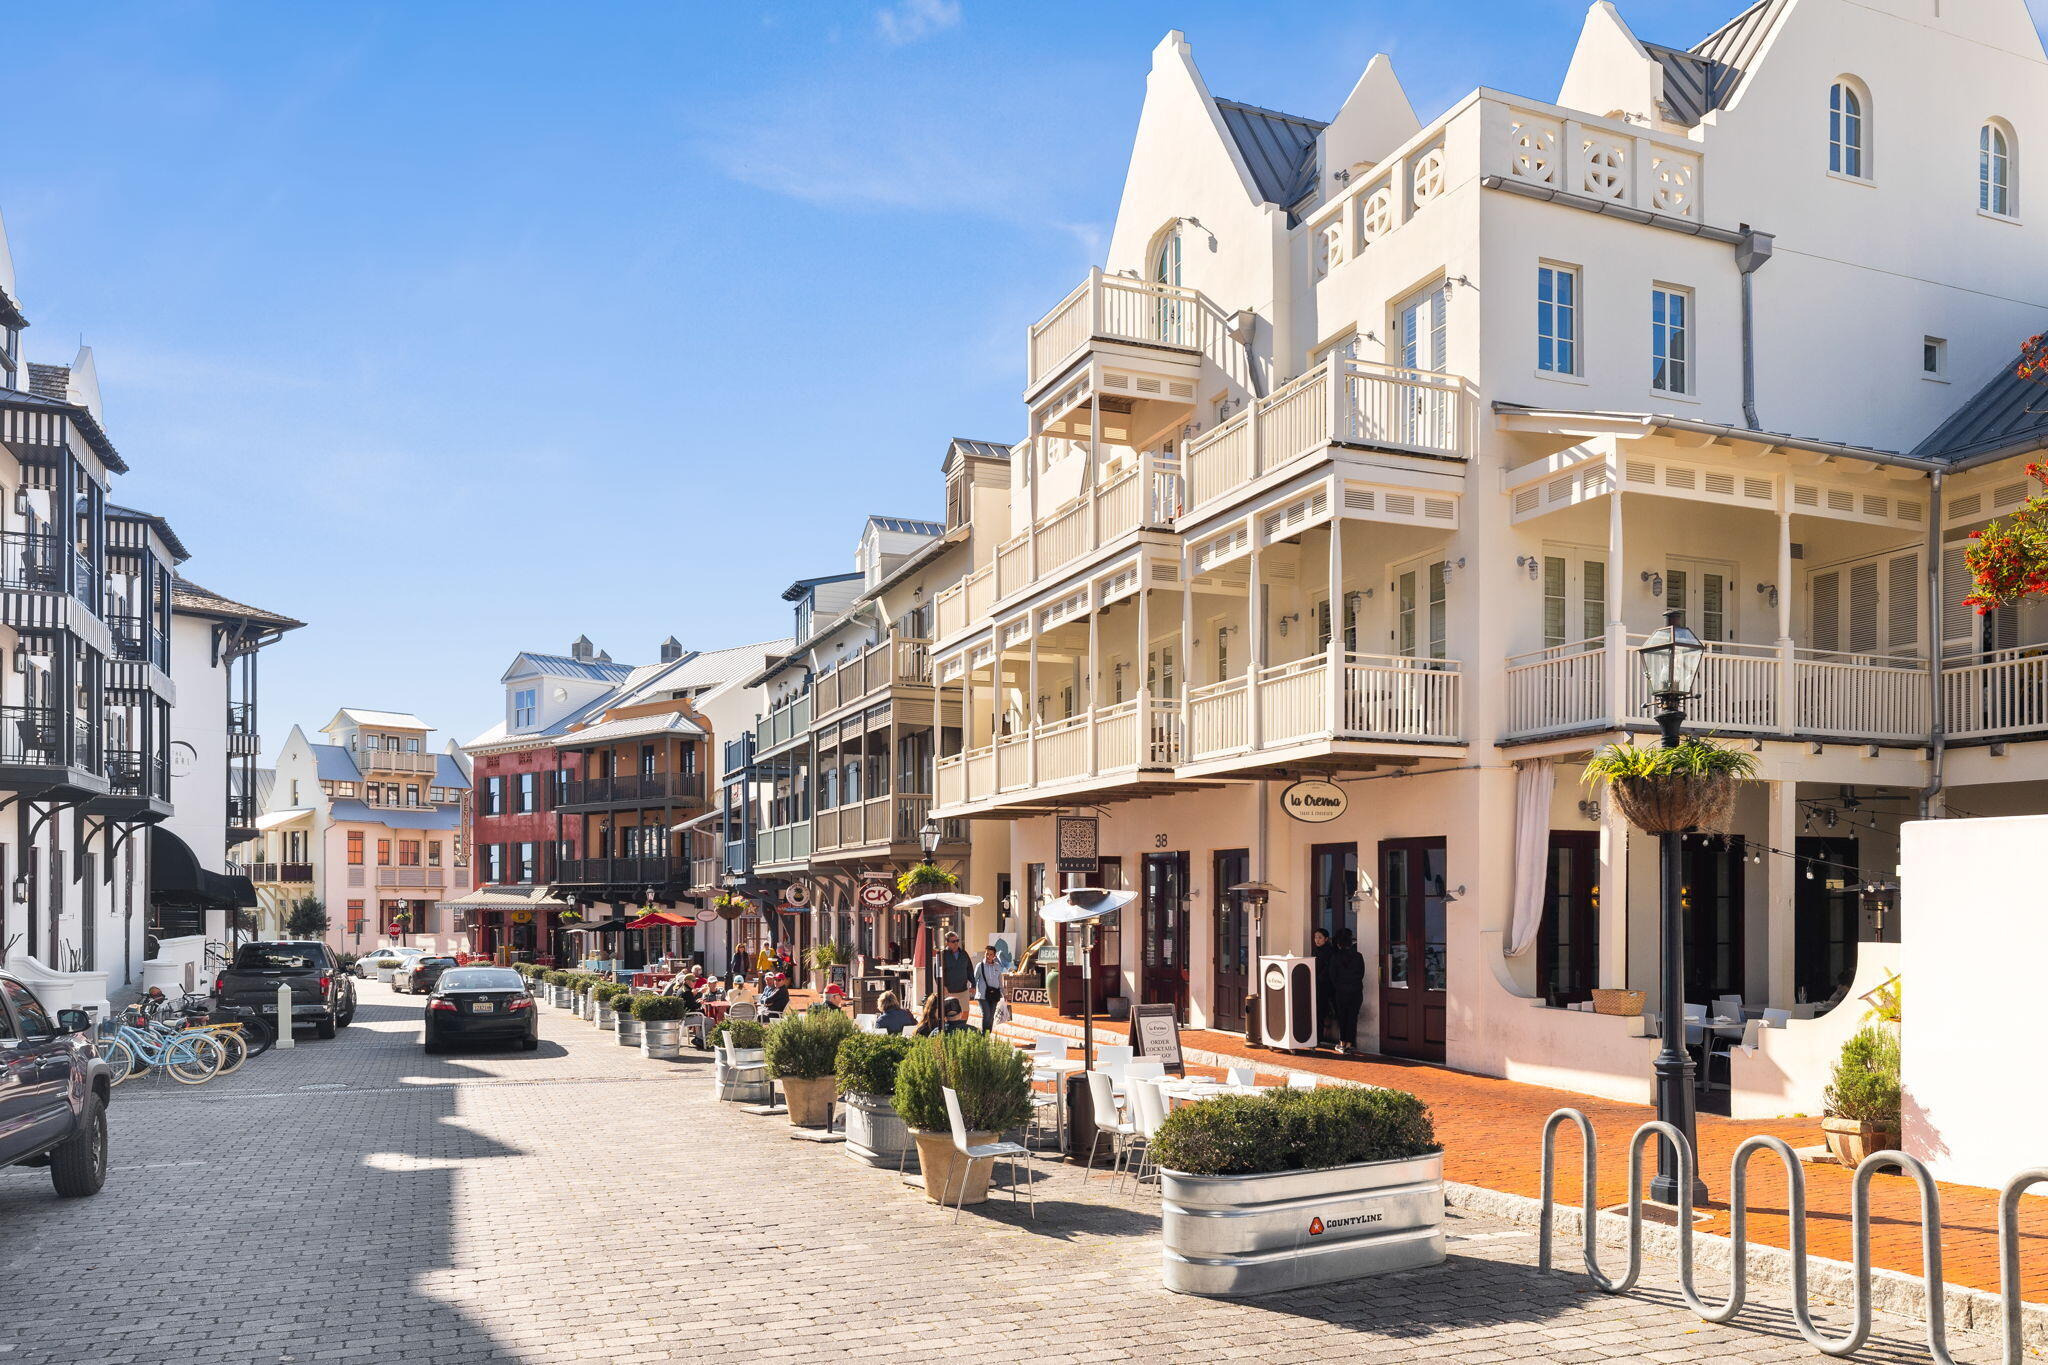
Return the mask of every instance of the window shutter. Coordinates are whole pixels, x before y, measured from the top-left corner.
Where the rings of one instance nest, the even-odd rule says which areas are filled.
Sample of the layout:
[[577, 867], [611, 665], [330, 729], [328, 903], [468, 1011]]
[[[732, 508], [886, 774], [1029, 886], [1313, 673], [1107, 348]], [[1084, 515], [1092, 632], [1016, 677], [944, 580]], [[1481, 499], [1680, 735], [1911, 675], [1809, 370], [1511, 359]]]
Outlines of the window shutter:
[[1892, 556], [1887, 564], [1886, 646], [1894, 656], [1918, 653], [1920, 641], [1919, 615], [1920, 575], [1918, 551]]
[[1810, 580], [1811, 606], [1811, 632], [1813, 648], [1825, 652], [1835, 652], [1840, 650], [1840, 574], [1834, 570], [1814, 573]]
[[1988, 648], [2001, 651], [2015, 649], [2018, 644], [2018, 612], [2015, 606], [2000, 606], [1987, 615]]
[[1943, 548], [1941, 564], [1941, 634], [1944, 655], [1969, 654], [1977, 651], [1979, 635], [1975, 611], [1963, 602], [1971, 579], [1965, 564], [1965, 546], [1956, 545]]
[[1317, 650], [1326, 652], [1331, 638], [1331, 614], [1329, 601], [1325, 599], [1317, 603], [1316, 608]]
[[1848, 595], [1847, 650], [1852, 653], [1861, 654], [1875, 652], [1878, 642], [1878, 566], [1872, 562], [1853, 565], [1849, 568]]

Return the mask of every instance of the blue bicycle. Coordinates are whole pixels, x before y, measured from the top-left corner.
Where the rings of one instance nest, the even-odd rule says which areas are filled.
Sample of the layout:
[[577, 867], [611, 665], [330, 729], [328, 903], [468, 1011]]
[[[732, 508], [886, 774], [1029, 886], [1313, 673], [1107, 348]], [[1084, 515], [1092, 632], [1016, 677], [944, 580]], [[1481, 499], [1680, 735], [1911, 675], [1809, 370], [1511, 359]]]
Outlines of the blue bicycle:
[[139, 1070], [159, 1069], [181, 1084], [201, 1084], [218, 1074], [226, 1060], [222, 1044], [204, 1032], [166, 1031], [142, 1028], [124, 1019], [111, 1033], [103, 1033], [96, 1042], [112, 1071], [112, 1083], [117, 1086]]

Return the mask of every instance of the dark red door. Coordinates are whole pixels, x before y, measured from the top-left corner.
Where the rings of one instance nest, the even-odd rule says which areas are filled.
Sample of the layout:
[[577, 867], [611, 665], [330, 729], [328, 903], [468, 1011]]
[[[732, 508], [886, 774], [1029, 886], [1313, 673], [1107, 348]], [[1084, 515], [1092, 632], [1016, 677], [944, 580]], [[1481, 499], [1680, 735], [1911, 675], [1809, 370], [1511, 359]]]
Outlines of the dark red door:
[[1247, 850], [1228, 850], [1214, 854], [1212, 885], [1216, 910], [1212, 1016], [1215, 1028], [1240, 1032], [1245, 1026], [1244, 1007], [1250, 979], [1250, 915], [1241, 893], [1232, 893], [1227, 888], [1249, 881], [1249, 858]]
[[1446, 1054], [1447, 966], [1445, 878], [1446, 846], [1443, 837], [1384, 841], [1380, 845], [1381, 958], [1380, 969], [1380, 1050], [1386, 1054], [1442, 1062]]
[[1188, 993], [1187, 905], [1188, 855], [1184, 852], [1146, 854], [1142, 895], [1143, 956], [1140, 974], [1141, 1003], [1171, 1003], [1179, 1016], [1184, 1022]]
[[1587, 831], [1560, 831], [1550, 834], [1545, 900], [1537, 947], [1538, 987], [1553, 1008], [1589, 1000], [1597, 980], [1599, 947], [1598, 930], [1598, 833]]

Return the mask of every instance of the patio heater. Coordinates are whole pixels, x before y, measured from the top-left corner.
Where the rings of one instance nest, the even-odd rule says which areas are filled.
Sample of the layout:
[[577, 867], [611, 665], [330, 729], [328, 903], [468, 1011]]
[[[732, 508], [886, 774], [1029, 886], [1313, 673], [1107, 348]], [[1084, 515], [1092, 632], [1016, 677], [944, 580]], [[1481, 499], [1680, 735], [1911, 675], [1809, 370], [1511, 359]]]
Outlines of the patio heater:
[[[1660, 833], [1660, 956], [1661, 1048], [1654, 1062], [1657, 1119], [1678, 1129], [1695, 1152], [1695, 1067], [1685, 1047], [1682, 881], [1682, 833]], [[1685, 715], [1681, 704], [1694, 693], [1705, 657], [1705, 646], [1682, 622], [1682, 611], [1666, 611], [1665, 622], [1638, 650], [1651, 697], [1655, 700], [1663, 748], [1677, 748]], [[1669, 1141], [1659, 1141], [1657, 1170], [1649, 1195], [1653, 1201], [1676, 1206], [1680, 1195], [1677, 1153]], [[1693, 1199], [1704, 1200], [1707, 1189], [1695, 1172]]]
[[[1071, 886], [1058, 898], [1047, 903], [1041, 914], [1046, 925], [1076, 925], [1079, 935], [1083, 974], [1083, 1072], [1064, 1078], [1068, 1091], [1065, 1105], [1069, 1128], [1066, 1138], [1069, 1159], [1078, 1159], [1081, 1152], [1092, 1149], [1098, 1137], [1094, 1126], [1092, 1098], [1087, 1088], [1086, 1073], [1093, 1070], [1094, 1049], [1092, 1028], [1094, 931], [1097, 922], [1122, 910], [1136, 899], [1136, 892]], [[1085, 1147], [1078, 1135], [1085, 1129], [1087, 1135]]]

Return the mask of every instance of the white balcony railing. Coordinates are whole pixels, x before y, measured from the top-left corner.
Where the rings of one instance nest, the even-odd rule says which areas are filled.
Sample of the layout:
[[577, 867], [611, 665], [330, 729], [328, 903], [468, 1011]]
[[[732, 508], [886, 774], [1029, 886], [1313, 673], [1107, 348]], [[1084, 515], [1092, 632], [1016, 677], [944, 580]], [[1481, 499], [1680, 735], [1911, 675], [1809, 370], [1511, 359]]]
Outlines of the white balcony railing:
[[[1694, 697], [1685, 704], [1687, 729], [1791, 734], [1909, 742], [1926, 739], [1930, 732], [1926, 667], [1920, 660], [1730, 642], [1710, 642]], [[1591, 639], [1511, 657], [1505, 671], [1508, 734], [1528, 736], [1623, 724], [1651, 725], [1655, 712], [1641, 670], [1632, 656], [1624, 661], [1625, 709], [1616, 717], [1608, 702], [1613, 673], [1605, 639]], [[1627, 643], [1632, 652], [1645, 638], [1631, 635]]]
[[1041, 786], [1126, 777], [1143, 768], [1170, 768], [1180, 760], [1180, 717], [1177, 703], [1132, 700], [1002, 735], [991, 744], [940, 759], [937, 765], [937, 807], [943, 810]]
[[2048, 646], [2032, 645], [1943, 662], [1943, 724], [1949, 737], [1960, 738], [2048, 730]]
[[1335, 440], [1428, 455], [1463, 457], [1469, 449], [1467, 429], [1472, 409], [1463, 380], [1453, 375], [1334, 356], [1294, 379], [1267, 398], [1258, 400], [1189, 443], [1185, 453], [1188, 507], [1202, 508], [1227, 498], [1255, 480], [1304, 460]]
[[[1256, 673], [1189, 690], [1187, 761], [1198, 762], [1322, 739], [1348, 739], [1444, 744], [1462, 740], [1462, 670], [1457, 661], [1346, 653], [1314, 655], [1261, 669]], [[1341, 659], [1341, 688], [1333, 690], [1329, 673], [1333, 657]], [[1331, 725], [1332, 698], [1339, 709], [1337, 725]]]
[[1100, 339], [1214, 354], [1227, 342], [1224, 319], [1196, 289], [1131, 279], [1092, 269], [1088, 278], [1030, 329], [1028, 345], [1028, 382], [1033, 385], [1063, 368], [1093, 340]]

